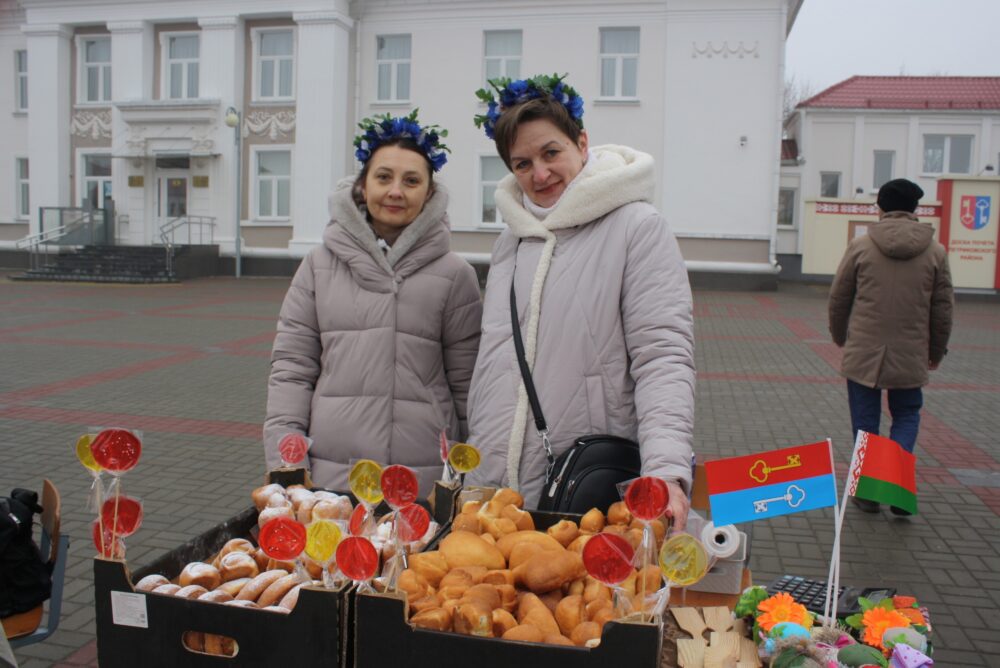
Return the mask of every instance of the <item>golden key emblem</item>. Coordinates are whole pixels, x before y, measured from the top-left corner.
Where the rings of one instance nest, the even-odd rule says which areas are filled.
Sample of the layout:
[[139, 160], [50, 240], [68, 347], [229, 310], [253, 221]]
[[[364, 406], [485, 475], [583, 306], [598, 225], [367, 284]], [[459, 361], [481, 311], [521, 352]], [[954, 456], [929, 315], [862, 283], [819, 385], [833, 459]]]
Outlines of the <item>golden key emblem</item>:
[[756, 460], [751, 467], [749, 471], [749, 476], [759, 483], [765, 482], [771, 472], [793, 468], [801, 466], [801, 457], [799, 454], [787, 455], [786, 464], [779, 466], [770, 467], [762, 460]]

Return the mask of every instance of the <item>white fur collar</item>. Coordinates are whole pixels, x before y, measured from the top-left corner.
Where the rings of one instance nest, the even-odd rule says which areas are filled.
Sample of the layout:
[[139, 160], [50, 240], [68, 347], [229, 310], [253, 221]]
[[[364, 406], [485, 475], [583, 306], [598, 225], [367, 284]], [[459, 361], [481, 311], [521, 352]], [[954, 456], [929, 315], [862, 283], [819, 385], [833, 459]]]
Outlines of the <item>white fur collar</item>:
[[550, 238], [554, 230], [570, 228], [589, 223], [626, 204], [638, 201], [652, 202], [655, 190], [655, 174], [653, 158], [649, 155], [624, 146], [605, 145], [592, 148], [587, 167], [574, 182], [573, 187], [567, 190], [556, 206], [543, 220], [539, 220], [523, 207], [522, 198], [523, 193], [512, 173], [498, 183], [495, 199], [504, 221], [517, 238], [531, 237]]
[[435, 182], [435, 191], [415, 220], [405, 228], [392, 246], [385, 252], [379, 247], [377, 238], [365, 215], [354, 202], [352, 192], [355, 177], [351, 176], [339, 181], [333, 193], [329, 196], [328, 205], [332, 223], [338, 223], [370, 254], [377, 264], [391, 274], [395, 265], [436, 223], [443, 222], [448, 227], [447, 213], [448, 197], [447, 191], [441, 183]]

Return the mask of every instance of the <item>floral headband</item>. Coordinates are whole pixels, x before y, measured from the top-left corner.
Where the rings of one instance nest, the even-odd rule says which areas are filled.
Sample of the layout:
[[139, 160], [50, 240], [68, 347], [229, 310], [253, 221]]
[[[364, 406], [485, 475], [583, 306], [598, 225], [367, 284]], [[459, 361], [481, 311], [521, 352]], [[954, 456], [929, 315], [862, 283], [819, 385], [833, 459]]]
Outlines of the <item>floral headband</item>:
[[448, 131], [436, 125], [421, 126], [417, 119], [418, 109], [414, 109], [407, 117], [393, 117], [388, 114], [365, 119], [357, 125], [363, 132], [354, 138], [355, 156], [360, 163], [365, 164], [376, 150], [388, 140], [398, 138], [407, 138], [412, 139], [430, 162], [435, 172], [440, 170], [448, 160], [445, 154], [451, 150], [439, 140], [448, 135]]
[[582, 128], [583, 101], [573, 88], [563, 83], [566, 75], [538, 75], [530, 79], [514, 80], [507, 78], [492, 79], [487, 82], [499, 96], [499, 103], [494, 97], [493, 92], [485, 88], [476, 91], [477, 98], [488, 105], [486, 114], [475, 116], [474, 121], [477, 127], [483, 127], [488, 138], [494, 139], [495, 124], [503, 112], [516, 105], [533, 99], [550, 97], [563, 105], [577, 124]]

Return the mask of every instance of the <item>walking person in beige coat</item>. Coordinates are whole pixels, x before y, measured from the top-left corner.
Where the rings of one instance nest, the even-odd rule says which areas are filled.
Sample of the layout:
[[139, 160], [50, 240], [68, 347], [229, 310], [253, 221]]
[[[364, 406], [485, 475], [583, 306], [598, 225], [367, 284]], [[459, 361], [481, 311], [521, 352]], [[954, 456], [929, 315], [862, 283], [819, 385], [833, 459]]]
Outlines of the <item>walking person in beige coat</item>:
[[364, 134], [355, 139], [356, 156], [363, 166], [359, 176], [341, 181], [330, 199], [331, 218], [320, 244], [303, 259], [282, 305], [273, 350], [263, 439], [267, 464], [271, 468], [281, 465], [277, 445], [285, 434], [300, 433], [314, 440], [305, 463], [316, 485], [346, 491], [352, 460], [367, 458], [386, 464], [403, 464], [415, 469], [424, 495], [441, 472], [439, 437], [442, 428], [453, 441], [466, 437], [466, 400], [480, 337], [481, 299], [475, 272], [469, 264], [450, 251], [450, 231], [446, 211], [449, 196], [432, 175], [447, 161], [436, 126], [419, 126], [415, 112], [406, 118], [382, 117], [363, 121]]
[[651, 156], [621, 145], [591, 146], [582, 124], [582, 99], [558, 77], [538, 77], [528, 80], [495, 82], [501, 97], [479, 118], [511, 173], [497, 185], [495, 200], [506, 227], [495, 244], [484, 302], [483, 339], [469, 398], [470, 440], [482, 450], [483, 464], [469, 476], [472, 483], [509, 485], [520, 490], [530, 508], [539, 502], [548, 460], [541, 438], [531, 424], [527, 399], [514, 350], [509, 298], [513, 281], [527, 360], [548, 425], [555, 457], [568, 449], [579, 435], [606, 433], [639, 442], [644, 475], [663, 477], [671, 491], [669, 513], [681, 528], [686, 520], [691, 476], [694, 386], [692, 299], [684, 262], [665, 220], [652, 205], [656, 179]]
[[[879, 433], [883, 389], [887, 391], [889, 409], [892, 419], [890, 437], [910, 453], [915, 448], [923, 400], [922, 387], [929, 382], [929, 370], [937, 370], [946, 353], [952, 326], [953, 291], [945, 247], [934, 240], [934, 228], [919, 221], [914, 213], [923, 192], [919, 186], [905, 179], [893, 179], [882, 186], [876, 199], [881, 218], [864, 235], [851, 241], [836, 273], [829, 296], [829, 327], [834, 343], [844, 349], [841, 372], [846, 379], [853, 432]], [[851, 496], [853, 503], [864, 512], [878, 513], [879, 503]], [[890, 507], [894, 515], [910, 515], [902, 508]]]

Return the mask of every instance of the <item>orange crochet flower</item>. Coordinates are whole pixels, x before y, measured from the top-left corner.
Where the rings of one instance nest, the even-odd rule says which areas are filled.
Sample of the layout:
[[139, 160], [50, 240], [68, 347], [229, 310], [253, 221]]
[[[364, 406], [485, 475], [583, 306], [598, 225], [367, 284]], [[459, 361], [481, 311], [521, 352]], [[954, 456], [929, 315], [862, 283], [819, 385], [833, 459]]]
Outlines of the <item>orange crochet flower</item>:
[[911, 621], [897, 610], [888, 610], [884, 608], [876, 607], [870, 609], [863, 614], [862, 621], [865, 630], [863, 639], [864, 643], [885, 651], [882, 641], [883, 634], [888, 628], [903, 627], [910, 627]]
[[757, 607], [758, 611], [765, 613], [757, 616], [757, 622], [764, 631], [769, 632], [777, 624], [784, 622], [790, 622], [799, 624], [807, 628], [812, 625], [813, 619], [804, 606], [795, 602], [793, 598], [786, 592], [781, 592], [759, 603]]

